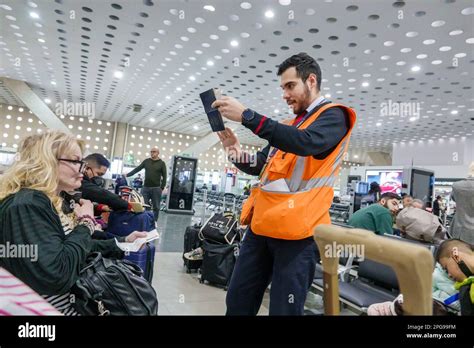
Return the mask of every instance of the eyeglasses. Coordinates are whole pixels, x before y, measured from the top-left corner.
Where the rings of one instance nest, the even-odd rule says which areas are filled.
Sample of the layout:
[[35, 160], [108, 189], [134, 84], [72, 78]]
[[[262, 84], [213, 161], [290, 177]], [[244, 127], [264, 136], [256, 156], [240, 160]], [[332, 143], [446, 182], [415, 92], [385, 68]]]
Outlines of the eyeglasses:
[[80, 164], [79, 173], [83, 173], [86, 167], [87, 163], [87, 162], [81, 160], [77, 160], [67, 159], [59, 158], [58, 161], [63, 161], [76, 164]]

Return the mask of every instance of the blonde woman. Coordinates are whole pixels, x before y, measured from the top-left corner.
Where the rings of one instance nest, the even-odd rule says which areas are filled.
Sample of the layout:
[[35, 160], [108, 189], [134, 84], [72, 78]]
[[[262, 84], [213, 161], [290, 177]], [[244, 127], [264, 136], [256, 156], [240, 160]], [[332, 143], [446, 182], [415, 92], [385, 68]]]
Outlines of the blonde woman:
[[[43, 134], [30, 136], [21, 143], [16, 159], [11, 167], [5, 172], [0, 181], [0, 244], [16, 249], [30, 252], [23, 255], [9, 255], [0, 258], [0, 266], [6, 269], [48, 300], [56, 308], [65, 315], [76, 315], [70, 290], [75, 282], [88, 254], [93, 251], [100, 251], [105, 257], [123, 257], [114, 240], [99, 241], [90, 239], [94, 231], [93, 206], [90, 201], [81, 199], [78, 204], [71, 204], [62, 198], [64, 193], [73, 191], [81, 186], [85, 164], [82, 160], [84, 143], [72, 135], [56, 131], [50, 131]], [[137, 238], [145, 236], [143, 232], [134, 232], [125, 239], [130, 243]]]

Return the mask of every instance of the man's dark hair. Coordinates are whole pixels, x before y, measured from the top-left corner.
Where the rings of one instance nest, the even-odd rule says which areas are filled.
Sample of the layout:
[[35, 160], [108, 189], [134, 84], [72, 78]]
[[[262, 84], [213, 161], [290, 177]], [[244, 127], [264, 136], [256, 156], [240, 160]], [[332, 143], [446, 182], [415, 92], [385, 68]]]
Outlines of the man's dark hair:
[[110, 166], [110, 162], [101, 154], [97, 153], [93, 153], [84, 158], [83, 160], [88, 163], [89, 166], [97, 167], [104, 166], [107, 168], [111, 167]]
[[395, 193], [391, 192], [386, 192], [381, 195], [380, 200], [385, 199], [389, 200], [390, 199], [395, 199], [400, 200], [401, 198], [400, 196]]
[[450, 257], [452, 248], [457, 247], [459, 251], [468, 253], [474, 251], [474, 246], [459, 239], [450, 239], [443, 242], [439, 245], [435, 255], [435, 259], [438, 263], [441, 258]]
[[306, 81], [310, 74], [315, 74], [317, 81], [317, 86], [318, 92], [321, 88], [321, 80], [322, 80], [320, 67], [316, 60], [307, 54], [303, 52], [292, 56], [279, 65], [277, 76], [281, 75], [288, 69], [292, 67], [296, 67], [297, 76], [301, 78], [304, 83]]

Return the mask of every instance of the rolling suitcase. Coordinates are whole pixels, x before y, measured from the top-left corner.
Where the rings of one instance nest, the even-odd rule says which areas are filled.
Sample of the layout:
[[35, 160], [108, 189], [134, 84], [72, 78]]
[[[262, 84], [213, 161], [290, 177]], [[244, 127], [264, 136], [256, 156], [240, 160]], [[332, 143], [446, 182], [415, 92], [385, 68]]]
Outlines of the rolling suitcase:
[[193, 250], [200, 248], [202, 244], [198, 236], [200, 228], [196, 226], [188, 226], [185, 232], [184, 239], [183, 260], [186, 271], [186, 273], [191, 273], [192, 270], [197, 270], [201, 267], [202, 261], [202, 257], [199, 257], [198, 253], [192, 253]]
[[117, 236], [126, 236], [135, 231], [144, 231], [148, 232], [155, 229], [155, 223], [154, 219], [153, 212], [149, 211], [145, 211], [141, 213], [137, 213], [125, 211], [114, 212], [110, 213], [107, 229], [107, 233], [110, 238]]
[[239, 252], [239, 243], [231, 244], [220, 244], [214, 243], [204, 240], [202, 248], [203, 250], [203, 258], [201, 268], [200, 283], [204, 283], [206, 281], [214, 285], [218, 285], [223, 287], [227, 290]]
[[139, 266], [143, 272], [143, 276], [150, 284], [152, 281], [154, 268], [155, 250], [155, 245], [151, 242], [146, 242], [139, 251], [135, 252], [125, 252], [124, 259], [128, 260]]

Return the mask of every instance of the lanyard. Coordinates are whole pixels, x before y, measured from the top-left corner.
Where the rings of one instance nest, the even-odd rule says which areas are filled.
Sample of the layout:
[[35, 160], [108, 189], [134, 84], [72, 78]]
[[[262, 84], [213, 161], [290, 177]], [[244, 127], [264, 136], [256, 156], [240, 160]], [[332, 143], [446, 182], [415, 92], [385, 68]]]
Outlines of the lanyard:
[[[320, 106], [325, 103], [328, 102], [324, 97], [322, 100], [309, 111], [306, 114], [294, 127], [299, 128], [314, 112]], [[270, 153], [268, 154], [266, 162], [263, 167], [259, 175], [260, 180], [265, 170], [271, 159], [279, 149], [272, 147]]]

